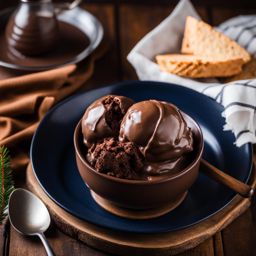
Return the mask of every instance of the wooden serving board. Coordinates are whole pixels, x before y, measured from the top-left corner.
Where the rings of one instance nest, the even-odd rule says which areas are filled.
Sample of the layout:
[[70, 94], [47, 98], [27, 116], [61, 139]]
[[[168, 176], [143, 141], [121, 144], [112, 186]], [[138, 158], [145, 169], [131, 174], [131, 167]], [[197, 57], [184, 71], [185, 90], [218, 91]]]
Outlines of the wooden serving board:
[[[30, 164], [27, 170], [27, 182], [28, 188], [42, 199], [47, 206], [56, 225], [65, 233], [91, 246], [106, 252], [121, 255], [162, 255], [174, 255], [193, 248], [224, 228], [245, 211], [250, 205], [250, 200], [241, 197], [237, 195], [230, 204], [218, 213], [207, 219], [189, 228], [182, 230], [173, 232], [157, 234], [134, 234], [115, 231], [97, 226], [82, 220], [73, 216], [61, 208], [48, 197], [42, 189], [35, 177]], [[255, 169], [249, 183], [255, 187], [256, 181]]]

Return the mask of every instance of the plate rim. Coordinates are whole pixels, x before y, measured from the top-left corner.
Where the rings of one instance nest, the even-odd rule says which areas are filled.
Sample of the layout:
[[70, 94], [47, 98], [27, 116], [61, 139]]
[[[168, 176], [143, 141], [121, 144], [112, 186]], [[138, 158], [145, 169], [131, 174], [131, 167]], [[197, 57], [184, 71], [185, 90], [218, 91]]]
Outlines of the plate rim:
[[[82, 94], [86, 94], [88, 92], [107, 89], [114, 89], [122, 86], [131, 84], [136, 83], [140, 86], [141, 85], [145, 85], [148, 83], [153, 84], [157, 86], [161, 85], [178, 87], [204, 97], [205, 97], [220, 106], [223, 107], [223, 106], [211, 98], [192, 89], [183, 86], [178, 84], [146, 80], [142, 81], [138, 80], [129, 80], [127, 81], [119, 82], [102, 86], [98, 88], [81, 91], [74, 94], [61, 101], [48, 111], [44, 117], [40, 122], [32, 138], [31, 143], [30, 149], [29, 153], [31, 166], [36, 179], [47, 196], [52, 200], [59, 206], [70, 214], [86, 222], [105, 228], [117, 231], [127, 232], [131, 233], [152, 234], [157, 232], [152, 230], [147, 230], [135, 231], [131, 228], [132, 229], [128, 229], [121, 227], [114, 227], [105, 223], [105, 225], [101, 225], [94, 221], [87, 220], [80, 216], [72, 210], [68, 209], [67, 207], [60, 203], [45, 189], [43, 185], [40, 181], [37, 175], [32, 158], [34, 141], [41, 126], [55, 110], [70, 101]], [[233, 192], [233, 193], [227, 203], [226, 203], [221, 207], [217, 210], [201, 219], [194, 222], [190, 224], [185, 225], [181, 227], [173, 228], [169, 231], [165, 229], [158, 229], [157, 233], [166, 233], [175, 231], [179, 230], [183, 230], [187, 228], [198, 224], [208, 219], [214, 215], [218, 213], [230, 204], [234, 200], [238, 193]], [[250, 162], [248, 173], [248, 175], [245, 181], [241, 181], [247, 184], [251, 176], [253, 168], [253, 147], [251, 143], [246, 143], [246, 146], [248, 146], [248, 150]]]

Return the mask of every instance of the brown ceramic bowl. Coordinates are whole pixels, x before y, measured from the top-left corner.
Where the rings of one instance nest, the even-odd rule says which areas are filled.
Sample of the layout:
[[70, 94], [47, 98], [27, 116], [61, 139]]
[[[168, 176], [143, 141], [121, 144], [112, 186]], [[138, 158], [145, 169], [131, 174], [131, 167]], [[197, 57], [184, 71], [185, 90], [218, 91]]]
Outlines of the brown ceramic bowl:
[[187, 191], [195, 181], [198, 175], [200, 161], [203, 150], [203, 138], [201, 130], [198, 124], [189, 116], [183, 113], [184, 118], [193, 132], [194, 143], [193, 144], [194, 149], [192, 153], [191, 161], [186, 168], [181, 170], [178, 173], [168, 177], [163, 177], [162, 179], [146, 180], [135, 180], [121, 179], [97, 172], [87, 161], [85, 157], [87, 150], [83, 143], [83, 140], [81, 128], [81, 120], [77, 125], [74, 134], [74, 142], [77, 166], [81, 176], [84, 181], [90, 189], [97, 202], [106, 209], [111, 211], [108, 207], [104, 207], [103, 203], [98, 201], [99, 198], [117, 207], [135, 210], [148, 210], [152, 209], [163, 208], [168, 205], [172, 208], [171, 206], [173, 202], [180, 203], [185, 197]]

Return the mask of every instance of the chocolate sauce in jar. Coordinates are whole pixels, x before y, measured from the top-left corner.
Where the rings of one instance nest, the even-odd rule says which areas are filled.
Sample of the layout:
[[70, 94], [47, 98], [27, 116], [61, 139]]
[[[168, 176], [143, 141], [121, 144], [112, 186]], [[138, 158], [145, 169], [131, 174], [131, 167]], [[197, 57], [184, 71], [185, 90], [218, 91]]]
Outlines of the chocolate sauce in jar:
[[59, 31], [58, 26], [58, 22], [54, 10], [54, 8], [50, 1], [40, 1], [36, 0], [27, 2], [23, 0], [20, 4], [18, 8], [11, 16], [6, 27], [5, 32], [6, 39], [9, 47], [9, 50], [13, 52], [13, 54], [22, 54], [28, 56], [40, 55], [45, 53], [49, 51], [55, 47], [58, 41]]
[[[81, 30], [74, 26], [65, 22], [58, 21], [59, 33], [58, 38], [58, 42], [54, 48], [43, 54], [35, 56], [27, 56], [20, 53], [18, 54], [10, 50], [4, 31], [1, 31], [0, 38], [1, 51], [0, 52], [0, 60], [6, 62], [26, 67], [43, 67], [41, 66], [49, 67], [53, 66], [62, 65], [66, 63], [82, 52], [89, 44], [89, 38]], [[40, 48], [40, 42], [36, 44]]]

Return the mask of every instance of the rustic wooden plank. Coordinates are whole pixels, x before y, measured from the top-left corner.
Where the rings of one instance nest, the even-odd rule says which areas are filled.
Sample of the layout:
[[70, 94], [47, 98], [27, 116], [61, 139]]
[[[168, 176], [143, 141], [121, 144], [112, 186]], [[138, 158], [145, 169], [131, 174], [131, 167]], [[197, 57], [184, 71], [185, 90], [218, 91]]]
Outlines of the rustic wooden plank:
[[224, 256], [223, 243], [222, 239], [222, 235], [221, 232], [217, 232], [219, 233], [216, 233], [213, 237], [214, 255], [219, 256]]
[[[122, 4], [120, 7], [120, 26], [121, 48], [121, 54], [123, 63], [124, 71], [124, 79], [137, 79], [136, 73], [133, 68], [126, 59], [126, 56], [139, 40], [149, 32], [155, 27], [164, 19], [170, 14], [173, 9], [173, 5], [164, 6], [160, 5], [156, 5], [153, 9], [151, 5], [141, 5]], [[204, 20], [208, 20], [206, 10], [203, 8], [198, 8], [198, 11]], [[170, 35], [170, 41], [172, 36]]]
[[0, 254], [3, 255], [4, 249], [5, 238], [4, 233], [4, 225], [0, 225]]
[[[47, 239], [52, 247], [56, 255], [67, 256], [73, 255], [80, 256], [78, 255], [97, 256], [106, 256], [106, 254], [91, 248], [64, 234], [60, 231], [53, 225], [50, 230], [46, 234]], [[11, 229], [11, 243], [9, 252], [9, 256], [18, 256], [16, 255], [23, 256], [23, 255], [30, 256], [35, 256], [33, 255], [42, 256], [46, 256], [45, 251], [42, 244], [39, 239], [40, 238], [34, 237], [29, 237], [23, 236], [18, 233], [13, 229]]]
[[256, 255], [255, 245], [256, 237], [256, 233], [255, 226], [253, 226], [253, 218], [250, 209], [248, 209], [244, 214], [239, 217], [230, 225], [222, 231], [223, 247], [225, 256], [243, 256], [247, 255], [254, 256]]
[[[106, 256], [106, 254], [97, 250], [93, 249], [89, 247], [83, 243], [79, 242], [76, 240], [66, 235], [60, 231], [56, 231], [56, 238], [53, 243], [53, 245], [55, 248], [56, 252], [60, 255], [66, 256], [75, 255], [98, 256]], [[64, 242], [63, 240], [64, 238]]]
[[127, 55], [137, 42], [145, 35], [157, 25], [166, 17], [167, 17], [170, 12], [173, 8], [164, 8], [161, 6], [157, 6], [152, 9], [151, 7], [147, 6], [140, 6], [142, 5], [137, 6], [124, 4], [120, 8], [120, 25], [121, 47], [122, 47], [121, 51], [124, 69], [124, 79], [137, 79], [136, 73], [126, 59]]
[[[239, 15], [251, 14], [255, 14], [256, 12], [256, 8], [252, 8], [248, 9], [240, 8], [236, 9], [232, 8], [213, 8], [212, 11], [213, 25], [218, 25], [226, 20]], [[241, 6], [243, 6], [242, 4]], [[255, 2], [256, 4], [256, 1]]]
[[210, 238], [202, 243], [196, 247], [181, 254], [178, 254], [178, 256], [210, 256], [214, 256], [214, 249], [213, 238]]
[[36, 255], [41, 256], [45, 255], [45, 253], [43, 247], [40, 243], [39, 239], [34, 237], [26, 237], [19, 234], [12, 228], [11, 227], [11, 231], [10, 238], [11, 238], [10, 242], [9, 253], [10, 256], [23, 255]]
[[106, 256], [106, 254], [104, 253], [91, 248], [80, 242], [64, 234], [60, 231], [56, 231], [57, 235], [57, 238], [54, 240], [53, 245], [55, 247], [56, 253], [57, 251], [59, 255], [67, 256], [74, 255], [99, 256]]
[[8, 219], [6, 218], [0, 226], [0, 254], [4, 256], [6, 256], [8, 255], [9, 247], [9, 242], [10, 228], [10, 224]]
[[117, 60], [118, 52], [117, 46], [115, 42], [116, 34], [115, 30], [114, 9], [113, 5], [109, 4], [96, 5], [94, 4], [83, 4], [82, 7], [97, 17], [102, 24], [104, 28], [104, 39], [101, 47], [105, 49], [105, 53], [101, 58], [96, 61], [94, 73], [91, 79], [86, 83], [92, 87], [95, 87], [114, 82], [112, 81], [117, 81], [118, 73], [118, 64]]

